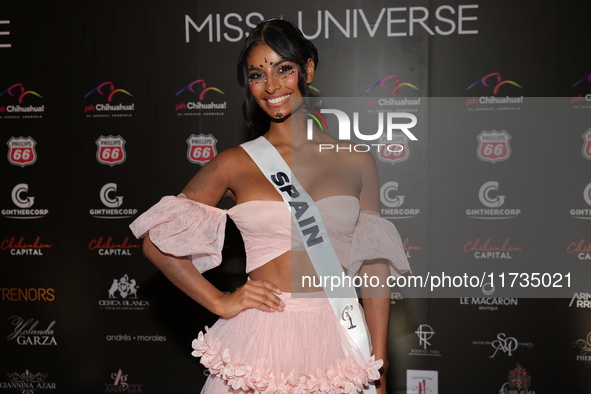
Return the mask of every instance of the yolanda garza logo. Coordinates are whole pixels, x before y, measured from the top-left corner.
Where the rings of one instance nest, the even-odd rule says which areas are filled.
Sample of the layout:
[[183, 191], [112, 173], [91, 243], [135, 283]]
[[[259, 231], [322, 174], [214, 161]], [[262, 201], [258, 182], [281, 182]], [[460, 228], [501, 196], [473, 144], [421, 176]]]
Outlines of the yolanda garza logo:
[[12, 137], [7, 141], [8, 149], [8, 160], [10, 164], [23, 167], [34, 164], [37, 159], [37, 154], [35, 149], [36, 141], [31, 136], [25, 137], [22, 136], [18, 137]]
[[96, 140], [97, 150], [96, 157], [98, 162], [101, 164], [112, 166], [124, 163], [126, 159], [125, 140], [120, 135], [114, 136], [111, 135], [107, 136], [101, 136]]
[[382, 204], [388, 208], [381, 208], [381, 216], [387, 219], [407, 219], [416, 217], [420, 212], [420, 208], [406, 207], [402, 207], [405, 202], [405, 195], [398, 194], [399, 188], [399, 183], [395, 181], [389, 181], [382, 185], [380, 189], [380, 199]]
[[[88, 118], [111, 117], [132, 117], [136, 104], [126, 97], [134, 97], [131, 93], [124, 89], [115, 88], [114, 82], [103, 82], [96, 87], [84, 95], [85, 100], [90, 97], [89, 101], [84, 106], [84, 112]], [[122, 100], [127, 102], [122, 102]]]
[[[0, 119], [37, 119], [42, 118], [45, 110], [43, 105], [25, 105], [30, 102], [35, 102], [43, 98], [40, 94], [32, 90], [26, 89], [22, 83], [17, 83], [8, 87], [4, 90], [0, 92]], [[1, 103], [3, 101], [6, 103]]]
[[524, 98], [522, 95], [518, 97], [513, 96], [497, 97], [501, 92], [510, 91], [509, 86], [513, 86], [513, 89], [522, 89], [522, 86], [516, 82], [509, 80], [504, 80], [499, 73], [491, 73], [486, 75], [469, 85], [465, 91], [469, 91], [478, 86], [485, 86], [479, 90], [482, 92], [488, 92], [493, 94], [491, 95], [467, 98], [466, 101], [466, 107], [471, 111], [483, 111], [506, 110], [518, 110], [521, 108], [516, 104], [524, 104]]
[[577, 308], [591, 308], [591, 294], [589, 293], [574, 293], [574, 294], [569, 304], [569, 307], [572, 307], [573, 305]]
[[582, 149], [582, 154], [585, 159], [590, 160], [591, 160], [591, 129], [590, 127], [582, 136], [582, 137], [584, 141]]
[[407, 386], [406, 394], [438, 394], [438, 371], [434, 370], [406, 370], [407, 378]]
[[15, 209], [2, 209], [2, 216], [11, 219], [37, 219], [44, 218], [49, 213], [49, 209], [37, 208], [32, 208], [36, 197], [28, 195], [29, 189], [28, 184], [22, 183], [13, 187], [11, 194], [12, 202], [19, 208]]
[[464, 253], [473, 253], [474, 258], [479, 259], [511, 259], [513, 255], [510, 253], [521, 252], [524, 248], [515, 246], [511, 246], [508, 238], [504, 240], [501, 245], [496, 245], [488, 238], [483, 241], [479, 238], [474, 239], [476, 240], [466, 242], [463, 249]]
[[138, 210], [130, 208], [119, 208], [122, 206], [124, 197], [122, 196], [116, 195], [118, 187], [116, 183], [106, 183], [101, 189], [99, 195], [101, 201], [106, 208], [91, 209], [89, 212], [92, 217], [102, 219], [121, 219], [130, 218], [136, 215]]
[[144, 310], [149, 308], [149, 301], [138, 299], [138, 294], [137, 294], [139, 287], [135, 279], [130, 279], [128, 275], [124, 274], [121, 278], [113, 280], [109, 289], [108, 290], [108, 299], [103, 299], [98, 301], [99, 309], [112, 310]]
[[19, 373], [15, 372], [6, 374], [10, 381], [0, 382], [0, 389], [15, 389], [21, 391], [22, 394], [32, 394], [37, 391], [42, 390], [56, 390], [57, 386], [55, 382], [51, 382], [47, 381], [48, 374], [40, 373], [32, 373], [27, 370], [23, 373]]
[[569, 243], [566, 249], [566, 253], [570, 255], [576, 255], [579, 260], [584, 260], [591, 261], [591, 241], [587, 241], [584, 239], [579, 239], [581, 240]]
[[412, 245], [409, 238], [408, 237], [404, 239], [403, 244], [403, 248], [405, 252], [407, 258], [411, 258], [411, 252], [418, 251], [422, 250], [422, 246], [420, 246]]
[[[569, 211], [572, 218], [576, 219], [591, 220], [591, 208], [574, 208]], [[588, 206], [591, 207], [591, 183], [588, 183], [583, 190], [583, 199]]]
[[477, 155], [480, 160], [494, 163], [507, 160], [511, 154], [511, 149], [509, 143], [511, 136], [506, 130], [498, 131], [493, 130], [491, 131], [482, 131], [477, 137], [478, 142]]
[[55, 324], [55, 320], [51, 322], [46, 326], [39, 326], [39, 321], [32, 318], [26, 320], [18, 315], [15, 315], [8, 318], [9, 323], [13, 328], [13, 332], [6, 337], [8, 341], [14, 341], [19, 345], [48, 346], [56, 346], [57, 342], [55, 336], [55, 332], [53, 328]]
[[[573, 109], [587, 109], [591, 108], [591, 93], [587, 93], [583, 95], [579, 94], [571, 98], [571, 104], [573, 104]], [[584, 85], [589, 89], [589, 82], [591, 82], [591, 74], [588, 74], [578, 80], [574, 82], [571, 88], [580, 87], [584, 89]]]
[[535, 394], [535, 390], [530, 390], [531, 382], [532, 380], [528, 373], [526, 369], [517, 364], [515, 369], [509, 371], [508, 377], [506, 382], [502, 385], [499, 391], [499, 394]]
[[[199, 79], [190, 83], [178, 91], [175, 95], [175, 97], [185, 98], [185, 100], [175, 104], [175, 111], [178, 116], [222, 116], [227, 108], [227, 102], [218, 100], [213, 101], [221, 95], [226, 95], [223, 91], [215, 87], [207, 87], [205, 80]], [[188, 101], [192, 96], [198, 96], [198, 101]], [[206, 95], [211, 101], [205, 101]]]
[[105, 393], [119, 393], [123, 392], [130, 393], [142, 393], [142, 384], [132, 384], [128, 383], [128, 374], [124, 374], [120, 368], [118, 371], [111, 374], [112, 383], [105, 384]]
[[23, 301], [46, 301], [50, 302], [55, 301], [55, 290], [52, 288], [0, 288], [0, 292], [1, 300], [4, 301], [16, 302]]
[[591, 331], [587, 335], [586, 339], [579, 339], [573, 342], [572, 346], [578, 348], [580, 353], [576, 358], [577, 361], [591, 362]]
[[487, 181], [480, 187], [478, 195], [480, 201], [486, 208], [467, 209], [466, 212], [467, 216], [473, 219], [511, 219], [516, 217], [521, 213], [521, 209], [513, 208], [501, 208], [505, 203], [505, 195], [498, 195], [499, 186], [499, 182], [495, 181]]
[[92, 251], [96, 251], [100, 256], [131, 256], [131, 250], [141, 248], [141, 244], [132, 243], [129, 241], [129, 237], [125, 236], [121, 242], [113, 241], [113, 237], [101, 237], [100, 238], [90, 240], [88, 248]]
[[419, 340], [419, 346], [423, 347], [420, 349], [411, 349], [409, 355], [414, 356], [441, 356], [441, 353], [437, 350], [426, 347], [430, 347], [433, 345], [429, 342], [435, 334], [435, 332], [431, 326], [426, 324], [421, 324], [415, 332]]
[[217, 139], [211, 134], [206, 135], [202, 134], [196, 135], [192, 134], [186, 141], [188, 146], [187, 154], [187, 158], [191, 163], [203, 165], [207, 163], [217, 155], [217, 148], [216, 150]]
[[[503, 298], [487, 297], [471, 298], [467, 297], [463, 297], [459, 299], [461, 305], [477, 305], [479, 310], [498, 311], [499, 307], [508, 306], [518, 306], [518, 298]], [[494, 287], [493, 290], [494, 293]]]
[[12, 256], [24, 256], [22, 255], [31, 256], [43, 256], [43, 250], [48, 249], [52, 247], [52, 245], [41, 242], [41, 238], [37, 236], [34, 241], [30, 242], [25, 241], [25, 236], [18, 237], [13, 237], [2, 240], [0, 244], [0, 249], [9, 251]]

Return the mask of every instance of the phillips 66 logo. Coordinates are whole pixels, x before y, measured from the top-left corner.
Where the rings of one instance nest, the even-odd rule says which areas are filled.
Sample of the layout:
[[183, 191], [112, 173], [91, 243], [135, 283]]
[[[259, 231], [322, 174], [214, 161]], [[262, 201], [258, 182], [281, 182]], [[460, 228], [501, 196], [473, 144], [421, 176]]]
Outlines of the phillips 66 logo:
[[32, 137], [12, 137], [8, 140], [7, 144], [9, 148], [8, 153], [8, 160], [11, 164], [16, 165], [23, 167], [25, 166], [34, 164], [37, 160], [37, 156], [35, 148], [36, 142]]
[[409, 139], [403, 132], [394, 132], [390, 141], [382, 137], [378, 140], [380, 144], [378, 158], [382, 161], [394, 164], [398, 162], [402, 162], [408, 159], [410, 153], [409, 150]]
[[479, 142], [477, 152], [478, 158], [483, 161], [488, 161], [492, 163], [507, 160], [510, 156], [511, 152], [509, 142], [511, 137], [507, 131], [483, 131], [476, 137]]
[[190, 162], [203, 165], [210, 161], [217, 153], [216, 147], [217, 139], [210, 134], [208, 135], [201, 134], [197, 135], [192, 134], [186, 141], [188, 145], [187, 157]]
[[124, 146], [126, 142], [120, 135], [116, 136], [101, 136], [96, 140], [97, 150], [96, 156], [99, 163], [106, 165], [112, 166], [123, 163], [126, 158], [126, 152]]

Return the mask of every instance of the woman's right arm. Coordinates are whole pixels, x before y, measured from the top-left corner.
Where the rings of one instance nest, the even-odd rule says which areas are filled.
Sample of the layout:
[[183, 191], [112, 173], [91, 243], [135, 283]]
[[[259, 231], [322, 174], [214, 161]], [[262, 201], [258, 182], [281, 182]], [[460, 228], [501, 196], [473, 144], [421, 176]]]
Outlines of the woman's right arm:
[[[148, 234], [143, 241], [143, 253], [171, 282], [187, 295], [213, 313], [224, 318], [233, 317], [245, 309], [254, 308], [267, 312], [283, 311], [284, 304], [274, 293], [281, 294], [280, 290], [269, 281], [261, 280], [251, 280], [231, 294], [226, 294], [220, 291], [205, 278], [201, 274], [187, 257], [175, 256], [161, 251], [151, 240]], [[235, 165], [235, 158], [237, 151], [222, 152], [200, 170], [182, 191], [188, 198], [206, 204], [215, 206], [224, 197], [234, 197], [230, 187], [232, 174], [228, 171], [232, 168], [240, 168]]]

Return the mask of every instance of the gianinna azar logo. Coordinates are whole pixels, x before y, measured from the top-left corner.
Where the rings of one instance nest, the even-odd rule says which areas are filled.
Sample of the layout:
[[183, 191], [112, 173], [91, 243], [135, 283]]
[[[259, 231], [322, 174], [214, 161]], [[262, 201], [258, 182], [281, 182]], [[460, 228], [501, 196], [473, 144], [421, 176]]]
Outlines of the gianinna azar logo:
[[48, 374], [37, 372], [38, 373], [33, 373], [28, 370], [24, 371], [26, 372], [20, 373], [15, 372], [7, 374], [9, 381], [0, 381], [0, 389], [14, 389], [19, 391], [23, 394], [32, 394], [40, 390], [56, 390], [57, 386], [55, 382], [51, 382], [47, 381]]
[[84, 98], [90, 100], [84, 104], [84, 112], [87, 117], [95, 118], [102, 117], [131, 117], [135, 107], [135, 103], [125, 97], [134, 97], [127, 89], [116, 88], [113, 82], [107, 81], [98, 85], [85, 94]]
[[33, 105], [34, 103], [38, 103], [38, 99], [43, 99], [42, 95], [35, 91], [24, 88], [26, 87], [21, 83], [17, 83], [8, 87], [4, 90], [0, 92], [0, 119], [37, 119], [42, 118], [42, 114], [44, 113], [44, 105]]
[[[524, 88], [517, 82], [503, 78], [500, 73], [496, 72], [485, 75], [469, 85], [465, 90], [483, 94], [479, 97], [466, 98], [466, 106], [471, 110], [513, 110], [520, 109], [513, 104], [523, 104], [524, 100], [523, 96], [511, 96], [507, 95], [503, 97], [499, 96], [501, 93], [510, 92], [515, 92], [515, 90]], [[497, 105], [501, 104], [507, 106], [499, 106], [491, 107], [490, 104]], [[513, 86], [513, 90], [508, 89], [509, 86]]]
[[220, 95], [226, 95], [221, 89], [214, 87], [208, 87], [205, 79], [197, 79], [180, 89], [174, 96], [184, 100], [175, 104], [175, 111], [178, 116], [220, 116], [224, 115], [223, 110], [227, 109], [227, 101], [219, 101]]

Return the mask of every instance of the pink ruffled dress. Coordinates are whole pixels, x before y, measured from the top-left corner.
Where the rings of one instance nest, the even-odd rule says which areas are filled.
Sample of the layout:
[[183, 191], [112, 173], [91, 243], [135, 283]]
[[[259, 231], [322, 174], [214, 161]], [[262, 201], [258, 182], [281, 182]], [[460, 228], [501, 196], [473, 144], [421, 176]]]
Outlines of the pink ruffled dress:
[[[336, 318], [326, 298], [293, 297], [287, 292], [279, 296], [286, 304], [284, 312], [267, 313], [254, 309], [249, 309], [230, 319], [220, 319], [210, 328], [205, 328], [193, 342], [193, 353], [211, 373], [201, 393], [356, 393], [378, 378], [382, 360], [365, 359]], [[226, 215], [231, 217], [241, 232], [247, 254], [247, 273], [288, 251], [293, 250], [290, 217], [283, 201], [252, 201], [237, 205], [226, 211], [190, 200], [181, 195], [177, 197], [167, 196], [134, 221], [130, 227], [138, 239], [149, 233], [152, 242], [163, 252], [178, 256], [188, 256], [199, 271], [203, 272], [220, 264], [223, 244]], [[359, 271], [364, 260], [383, 258], [388, 261], [392, 275], [401, 275], [410, 271], [398, 232], [391, 223], [371, 212], [359, 212], [359, 201], [353, 196], [333, 196], [316, 202], [321, 213], [336, 252], [346, 272], [353, 275]]]

